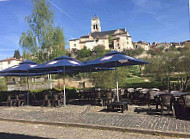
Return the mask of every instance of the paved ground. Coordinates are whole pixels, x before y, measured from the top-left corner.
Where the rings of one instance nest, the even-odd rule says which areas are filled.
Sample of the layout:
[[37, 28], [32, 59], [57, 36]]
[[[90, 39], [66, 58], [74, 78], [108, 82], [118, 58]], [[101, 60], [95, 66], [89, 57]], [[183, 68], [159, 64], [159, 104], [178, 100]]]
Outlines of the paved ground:
[[129, 106], [129, 111], [125, 111], [124, 114], [115, 112], [105, 112], [104, 107], [91, 106], [87, 105], [80, 106], [76, 105], [69, 105], [66, 107], [57, 108], [37, 107], [26, 106], [22, 107], [0, 107], [0, 118], [16, 119], [25, 120], [45, 122], [66, 122], [83, 124], [92, 125], [97, 125], [109, 127], [111, 126], [116, 127], [128, 128], [146, 130], [168, 132], [172, 133], [173, 132], [189, 134], [190, 130], [190, 121], [180, 120], [174, 118], [170, 115], [159, 116], [155, 113], [151, 113], [147, 106], [139, 106], [141, 107], [133, 106]]
[[18, 123], [4, 122], [0, 122], [0, 137], [1, 139], [5, 138], [12, 139], [32, 139], [53, 138], [72, 139], [171, 139], [171, 137], [158, 136], [152, 135], [146, 135], [130, 133], [125, 132], [113, 131], [104, 130], [92, 129], [88, 129], [84, 128], [55, 126], [39, 125], [28, 124]]

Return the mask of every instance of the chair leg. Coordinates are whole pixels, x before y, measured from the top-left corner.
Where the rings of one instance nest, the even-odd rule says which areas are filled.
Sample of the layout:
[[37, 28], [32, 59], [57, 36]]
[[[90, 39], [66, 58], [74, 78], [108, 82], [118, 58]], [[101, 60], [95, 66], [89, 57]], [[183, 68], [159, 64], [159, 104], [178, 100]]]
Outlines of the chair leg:
[[161, 117], [163, 114], [163, 105], [161, 105]]

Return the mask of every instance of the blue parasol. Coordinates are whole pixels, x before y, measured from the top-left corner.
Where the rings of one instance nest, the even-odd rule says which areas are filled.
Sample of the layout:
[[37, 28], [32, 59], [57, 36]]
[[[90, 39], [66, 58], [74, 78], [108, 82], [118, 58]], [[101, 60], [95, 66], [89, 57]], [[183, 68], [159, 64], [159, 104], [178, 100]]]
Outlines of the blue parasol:
[[98, 58], [94, 60], [88, 61], [85, 62], [85, 66], [90, 67], [115, 67], [116, 78], [117, 94], [117, 101], [119, 102], [118, 84], [117, 75], [117, 67], [121, 67], [125, 66], [136, 65], [148, 64], [149, 62], [141, 60], [142, 59], [137, 59], [126, 55], [123, 53], [117, 51], [113, 51], [111, 52], [110, 52], [106, 54], [102, 57]]
[[68, 70], [69, 73], [69, 70], [79, 69], [81, 65], [82, 67], [83, 65], [83, 63], [73, 59], [73, 58], [65, 56], [60, 56], [62, 57], [58, 57], [51, 61], [46, 63], [42, 64], [39, 65], [29, 69], [29, 72], [42, 72], [55, 71], [62, 70], [63, 72], [64, 89], [64, 106], [66, 106], [66, 97], [65, 92], [66, 94], [65, 89], [65, 75]]

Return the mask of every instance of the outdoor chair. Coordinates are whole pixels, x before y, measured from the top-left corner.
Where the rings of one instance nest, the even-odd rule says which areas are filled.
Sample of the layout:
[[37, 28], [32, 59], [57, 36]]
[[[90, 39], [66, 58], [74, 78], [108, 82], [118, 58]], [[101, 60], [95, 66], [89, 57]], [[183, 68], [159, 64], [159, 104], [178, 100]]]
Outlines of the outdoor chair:
[[186, 111], [190, 109], [190, 94], [184, 94], [186, 95], [182, 95], [178, 101], [178, 102], [182, 109], [180, 112], [181, 117], [188, 118], [189, 120], [190, 116], [189, 111]]
[[141, 102], [141, 100], [144, 96], [144, 94], [142, 94], [141, 95], [140, 90], [142, 90], [142, 88], [137, 88], [134, 90], [135, 91], [130, 94], [131, 103], [136, 104], [140, 104]]
[[152, 89], [148, 91], [146, 100], [147, 100], [148, 105], [150, 108], [150, 105], [155, 105], [156, 104], [156, 100], [155, 95], [158, 91], [152, 90]]
[[124, 98], [125, 93], [125, 89], [120, 89], [119, 92], [119, 96], [121, 100]]
[[90, 100], [91, 98], [91, 92], [85, 91], [84, 93], [83, 91], [83, 96], [84, 100]]
[[190, 94], [185, 94], [187, 95], [183, 95], [184, 101], [184, 107], [189, 108], [190, 108]]
[[17, 106], [23, 106], [25, 103], [25, 94], [19, 94], [17, 95], [16, 96], [16, 100], [17, 102], [16, 101]]
[[12, 106], [13, 104], [13, 100], [11, 99], [11, 95], [9, 95], [7, 99], [6, 106]]
[[126, 93], [127, 98], [130, 98], [130, 95], [135, 92], [135, 89], [133, 88], [128, 88], [127, 91], [127, 95]]
[[61, 100], [59, 99], [59, 95], [58, 94], [54, 94], [53, 97], [52, 106], [57, 107], [55, 106], [60, 106], [61, 102], [60, 104]]
[[168, 112], [171, 111], [173, 112], [173, 95], [171, 94], [164, 94], [160, 95], [160, 99], [161, 113], [162, 116], [164, 109], [164, 107], [166, 107]]
[[104, 105], [106, 105], [112, 102], [113, 100], [113, 93], [110, 91], [108, 91], [104, 94], [106, 94], [104, 100], [103, 98]]
[[157, 88], [153, 88], [150, 90], [155, 91], [159, 91], [161, 90]]
[[63, 105], [64, 103], [64, 94], [62, 93], [58, 93], [58, 96], [60, 100], [60, 104]]
[[100, 105], [102, 103], [103, 106], [102, 100], [103, 102], [102, 95], [101, 91], [97, 91], [95, 94], [95, 98], [94, 101], [96, 106], [99, 102]]
[[44, 94], [43, 106], [47, 106], [45, 105], [50, 106], [51, 106], [51, 101], [50, 94], [46, 93], [47, 94]]

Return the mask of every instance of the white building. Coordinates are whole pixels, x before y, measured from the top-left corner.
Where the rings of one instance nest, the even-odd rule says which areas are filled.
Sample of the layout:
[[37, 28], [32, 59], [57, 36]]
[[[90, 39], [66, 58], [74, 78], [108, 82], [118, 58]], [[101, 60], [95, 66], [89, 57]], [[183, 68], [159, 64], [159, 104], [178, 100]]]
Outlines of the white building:
[[13, 66], [16, 65], [17, 65], [21, 62], [23, 61], [15, 58], [8, 58], [6, 59], [0, 60], [0, 71]]
[[125, 28], [113, 30], [106, 31], [102, 31], [101, 28], [100, 21], [98, 17], [94, 17], [92, 18], [91, 19], [91, 32], [87, 35], [79, 37], [81, 38], [76, 39], [72, 39], [69, 41], [70, 51], [76, 50], [80, 50], [86, 47], [92, 51], [95, 46], [104, 46], [106, 50], [114, 50], [121, 51], [125, 50], [134, 49], [132, 41], [132, 38], [126, 30]]
[[143, 41], [137, 41], [139, 42], [134, 42], [134, 47], [137, 48], [141, 48], [145, 50], [146, 51], [148, 51], [150, 48], [150, 43]]

